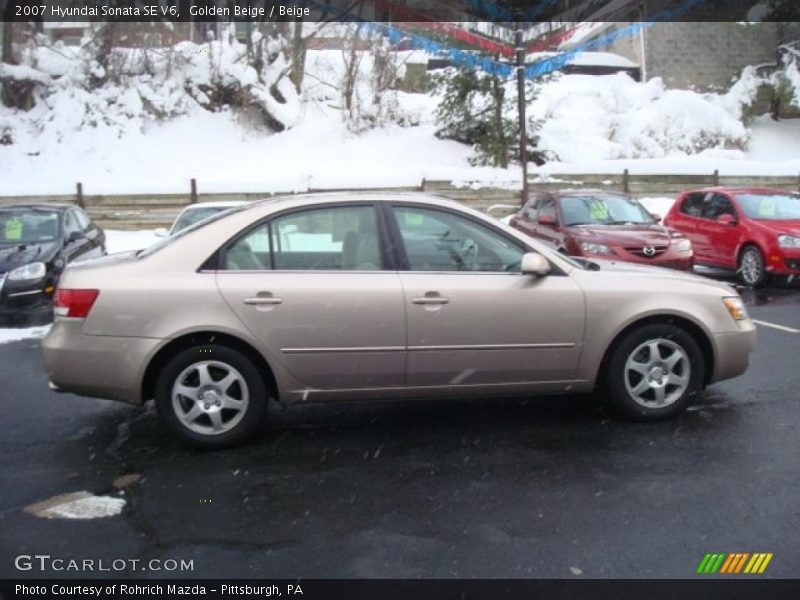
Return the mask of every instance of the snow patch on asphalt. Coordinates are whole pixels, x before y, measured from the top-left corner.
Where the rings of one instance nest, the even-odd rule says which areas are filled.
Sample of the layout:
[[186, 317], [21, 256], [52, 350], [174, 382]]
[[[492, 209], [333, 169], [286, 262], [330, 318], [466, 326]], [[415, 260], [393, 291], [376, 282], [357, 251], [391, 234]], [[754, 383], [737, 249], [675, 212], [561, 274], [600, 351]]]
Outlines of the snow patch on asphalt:
[[66, 519], [87, 520], [114, 516], [121, 513], [126, 503], [124, 499], [105, 496], [97, 496], [85, 491], [73, 492], [75, 493], [62, 494], [45, 501], [26, 507], [25, 512], [41, 518], [54, 519]]
[[45, 336], [51, 327], [50, 325], [25, 328], [0, 328], [0, 344], [15, 342], [30, 339], [39, 339]]

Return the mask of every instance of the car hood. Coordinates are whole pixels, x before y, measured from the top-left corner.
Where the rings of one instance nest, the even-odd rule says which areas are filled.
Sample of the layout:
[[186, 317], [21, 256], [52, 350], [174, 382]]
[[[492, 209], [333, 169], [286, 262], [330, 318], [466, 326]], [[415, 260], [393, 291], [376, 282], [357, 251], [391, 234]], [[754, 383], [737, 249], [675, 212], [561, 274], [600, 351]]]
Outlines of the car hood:
[[34, 262], [48, 262], [58, 250], [58, 242], [49, 242], [47, 243], [27, 243], [0, 245], [0, 273], [7, 272], [24, 265]]
[[607, 225], [578, 225], [567, 227], [568, 231], [573, 235], [593, 242], [621, 246], [643, 246], [652, 245], [657, 246], [668, 245], [672, 237], [684, 237], [671, 229], [662, 225], [655, 224]]
[[709, 288], [713, 288], [724, 292], [729, 295], [738, 295], [735, 289], [729, 284], [698, 275], [694, 273], [630, 262], [592, 258], [590, 262], [596, 263], [600, 269], [592, 272], [602, 276], [616, 274], [626, 277], [635, 277], [650, 280], [657, 279], [674, 281], [675, 283], [700, 285]]
[[761, 228], [776, 234], [786, 234], [800, 237], [800, 220], [750, 220], [750, 222]]

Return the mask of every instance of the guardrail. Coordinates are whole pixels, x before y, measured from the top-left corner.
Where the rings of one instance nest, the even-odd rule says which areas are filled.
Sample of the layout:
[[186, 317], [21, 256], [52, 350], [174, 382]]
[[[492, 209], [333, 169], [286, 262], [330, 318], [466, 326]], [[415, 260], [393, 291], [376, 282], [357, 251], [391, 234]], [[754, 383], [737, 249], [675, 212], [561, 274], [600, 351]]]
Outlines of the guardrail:
[[[113, 229], [148, 229], [169, 226], [180, 211], [191, 203], [218, 201], [251, 201], [285, 194], [333, 191], [376, 191], [391, 192], [424, 191], [455, 199], [469, 206], [499, 217], [512, 213], [520, 203], [520, 191], [513, 189], [488, 187], [456, 186], [451, 181], [422, 180], [419, 185], [377, 188], [347, 188], [325, 189], [311, 188], [300, 191], [254, 193], [250, 192], [204, 193], [197, 179], [191, 179], [186, 193], [152, 194], [86, 195], [82, 183], [76, 183], [75, 194], [38, 196], [0, 196], [0, 204], [43, 203], [74, 203], [82, 206], [101, 227]], [[633, 174], [626, 170], [620, 173], [554, 174], [529, 180], [529, 192], [552, 191], [567, 188], [595, 188], [625, 192], [635, 197], [658, 196], [674, 197], [685, 190], [710, 186], [729, 186], [767, 187], [800, 190], [800, 176], [720, 176], [718, 171], [707, 175], [655, 174]]]
[[552, 191], [567, 188], [597, 188], [607, 190], [621, 191], [638, 198], [649, 196], [675, 196], [687, 190], [712, 186], [737, 187], [762, 187], [795, 190], [800, 191], [800, 174], [796, 176], [721, 176], [718, 170], [708, 174], [632, 174], [627, 169], [620, 173], [565, 174], [549, 174], [547, 178], [529, 179], [529, 188], [530, 192], [543, 191]]
[[420, 185], [376, 188], [333, 188], [329, 189], [311, 188], [302, 191], [272, 192], [257, 193], [253, 192], [203, 193], [196, 179], [192, 179], [186, 193], [155, 194], [121, 194], [111, 195], [85, 194], [83, 184], [77, 182], [74, 195], [0, 196], [0, 204], [51, 203], [72, 203], [82, 206], [101, 227], [112, 229], [149, 229], [169, 226], [180, 211], [190, 204], [217, 201], [252, 201], [279, 195], [297, 193], [358, 191], [395, 192], [423, 191], [434, 193], [454, 199], [474, 208], [488, 212], [491, 207], [494, 216], [502, 216], [514, 210], [519, 204], [519, 192], [513, 189], [457, 187], [448, 181], [421, 180]]

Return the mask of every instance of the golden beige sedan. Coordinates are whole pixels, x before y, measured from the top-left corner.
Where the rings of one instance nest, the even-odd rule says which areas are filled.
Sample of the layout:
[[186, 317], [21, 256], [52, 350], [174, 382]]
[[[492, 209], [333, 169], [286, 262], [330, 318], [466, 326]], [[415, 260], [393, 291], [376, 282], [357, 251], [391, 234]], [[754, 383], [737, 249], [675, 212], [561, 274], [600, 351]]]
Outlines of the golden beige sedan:
[[44, 361], [53, 389], [140, 405], [153, 397], [165, 425], [183, 441], [202, 447], [221, 447], [243, 441], [258, 428], [270, 396], [281, 402], [551, 394], [601, 391], [624, 416], [654, 421], [679, 414], [705, 385], [743, 373], [755, 341], [755, 329], [737, 293], [726, 284], [657, 267], [567, 257], [484, 215], [457, 203], [425, 195], [372, 193], [295, 196], [265, 200], [212, 218], [142, 251], [115, 255], [68, 267], [55, 297], [55, 324], [43, 342]]

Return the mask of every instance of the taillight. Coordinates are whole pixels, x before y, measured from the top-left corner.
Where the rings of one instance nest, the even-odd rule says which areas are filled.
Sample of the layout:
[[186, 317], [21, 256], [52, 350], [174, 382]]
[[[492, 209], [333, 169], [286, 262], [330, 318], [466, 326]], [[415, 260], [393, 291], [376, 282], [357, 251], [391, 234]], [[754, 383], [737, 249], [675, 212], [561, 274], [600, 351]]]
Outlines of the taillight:
[[99, 290], [93, 289], [62, 289], [58, 288], [54, 298], [54, 312], [56, 316], [81, 318], [85, 318], [90, 311], [99, 294]]

